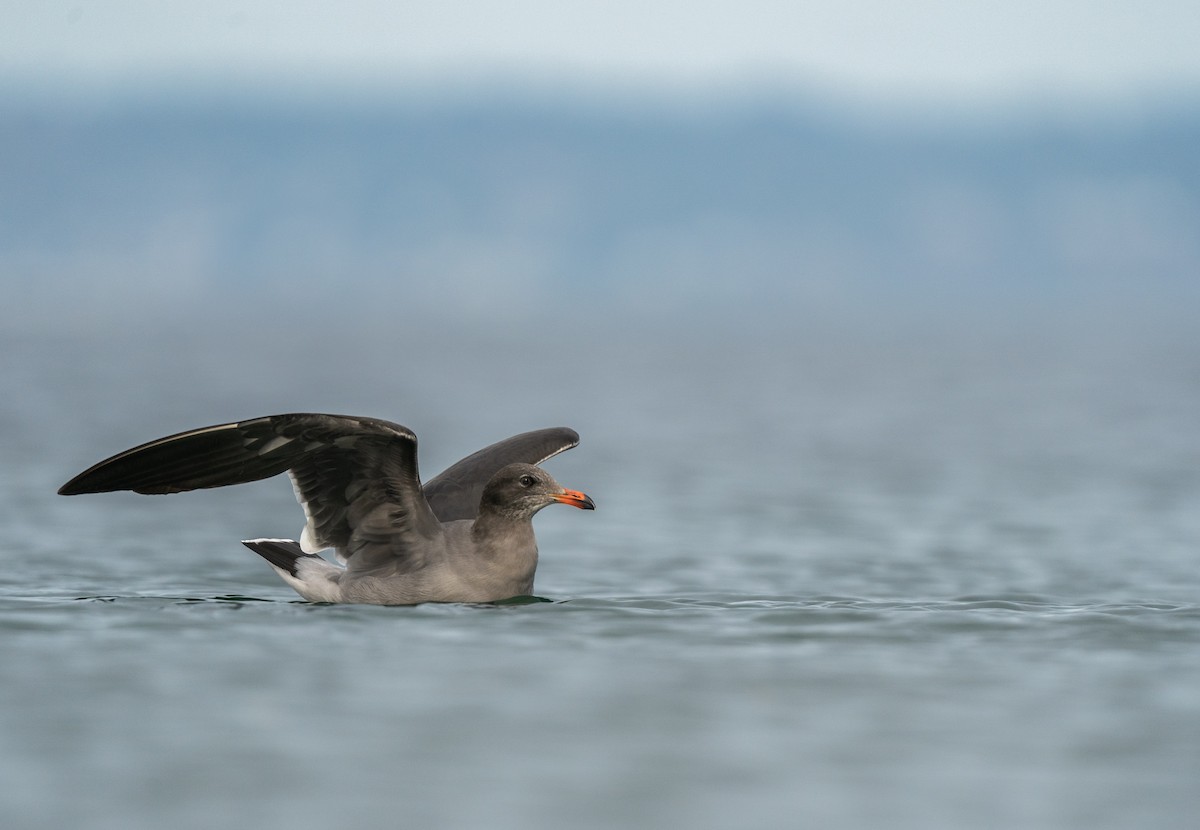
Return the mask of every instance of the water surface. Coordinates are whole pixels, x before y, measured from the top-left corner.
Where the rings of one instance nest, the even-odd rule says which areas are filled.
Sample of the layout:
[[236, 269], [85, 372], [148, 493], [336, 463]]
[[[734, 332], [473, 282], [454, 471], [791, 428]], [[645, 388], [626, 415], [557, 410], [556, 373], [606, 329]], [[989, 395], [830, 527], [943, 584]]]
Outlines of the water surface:
[[[1200, 579], [1196, 565], [1200, 533], [1200, 351], [1189, 332], [1147, 332], [1135, 339], [1048, 330], [915, 336], [781, 333], [734, 339], [695, 332], [666, 341], [600, 327], [566, 332], [575, 350], [544, 351], [532, 362], [518, 337], [481, 334], [434, 351], [429, 332], [373, 331], [348, 344], [360, 363], [349, 373], [335, 337], [280, 340], [249, 328], [217, 338], [195, 332], [9, 336], [4, 343], [0, 492], [6, 566], [0, 576], [1, 791], [7, 828], [182, 828], [221, 826], [762, 827], [1025, 828], [1190, 827], [1200, 806]], [[551, 602], [511, 606], [356, 607], [303, 604], [237, 539], [296, 534], [303, 519], [284, 480], [179, 496], [54, 496], [57, 485], [103, 456], [172, 431], [237, 418], [301, 408], [391, 417], [418, 431], [426, 477], [480, 445], [521, 430], [564, 422], [580, 430], [584, 444], [547, 465], [563, 483], [595, 497], [596, 513], [548, 509], [536, 519], [543, 556], [536, 591]], [[396, 366], [396, 350], [423, 355], [414, 365]]]

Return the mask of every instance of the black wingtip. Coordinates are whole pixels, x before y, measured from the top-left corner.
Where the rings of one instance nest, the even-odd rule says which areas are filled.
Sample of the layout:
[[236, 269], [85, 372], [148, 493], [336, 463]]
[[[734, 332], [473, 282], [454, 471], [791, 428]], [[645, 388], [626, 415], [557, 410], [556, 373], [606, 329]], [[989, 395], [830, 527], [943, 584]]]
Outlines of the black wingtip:
[[90, 470], [73, 478], [64, 484], [57, 490], [57, 494], [63, 496], [67, 496], [110, 491], [87, 486], [86, 479]]
[[194, 488], [169, 484], [140, 484], [135, 480], [109, 479], [103, 474], [107, 471], [101, 470], [99, 474], [93, 474], [93, 470], [88, 470], [67, 482], [58, 489], [57, 494], [63, 496], [128, 491], [146, 495], [156, 495], [183, 492]]
[[274, 430], [276, 419], [295, 419], [310, 416], [270, 416], [245, 422], [234, 422], [191, 430], [151, 441], [102, 460], [73, 478], [58, 490], [60, 495], [71, 495], [123, 491], [152, 495], [174, 493], [250, 482], [276, 475], [288, 469], [295, 459], [295, 452], [289, 452], [288, 441], [282, 441], [277, 449], [267, 451], [263, 447], [280, 438]]

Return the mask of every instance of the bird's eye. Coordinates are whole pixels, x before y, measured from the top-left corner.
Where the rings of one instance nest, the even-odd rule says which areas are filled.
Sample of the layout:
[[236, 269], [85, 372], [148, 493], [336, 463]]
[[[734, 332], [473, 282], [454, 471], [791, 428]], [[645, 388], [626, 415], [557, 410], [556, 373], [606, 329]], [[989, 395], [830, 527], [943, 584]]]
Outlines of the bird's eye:
[[522, 487], [529, 488], [536, 482], [533, 476], [527, 474], [523, 475], [519, 478], [519, 482]]

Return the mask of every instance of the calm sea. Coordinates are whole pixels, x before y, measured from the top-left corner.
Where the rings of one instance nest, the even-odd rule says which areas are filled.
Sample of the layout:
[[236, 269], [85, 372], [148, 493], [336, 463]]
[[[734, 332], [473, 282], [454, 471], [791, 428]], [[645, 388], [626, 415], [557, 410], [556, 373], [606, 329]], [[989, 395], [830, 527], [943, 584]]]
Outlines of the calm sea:
[[[1186, 326], [1029, 324], [865, 326], [623, 328], [619, 323], [514, 325], [491, 333], [450, 326], [304, 327], [266, 318], [211, 330], [202, 319], [163, 329], [0, 334], [0, 525], [4, 536], [0, 591], [0, 812], [13, 830], [367, 827], [598, 828], [602, 827], [1071, 828], [1195, 828], [1200, 803], [1200, 336]], [[298, 534], [303, 518], [284, 479], [182, 496], [55, 496], [59, 484], [107, 454], [185, 428], [294, 409], [390, 417], [418, 432], [426, 477], [490, 441], [534, 427], [570, 424], [584, 443], [547, 465], [562, 483], [594, 496], [595, 513], [549, 508], [536, 519], [542, 555], [536, 592], [554, 602], [502, 607], [430, 606], [399, 608], [305, 605], [237, 540]]]

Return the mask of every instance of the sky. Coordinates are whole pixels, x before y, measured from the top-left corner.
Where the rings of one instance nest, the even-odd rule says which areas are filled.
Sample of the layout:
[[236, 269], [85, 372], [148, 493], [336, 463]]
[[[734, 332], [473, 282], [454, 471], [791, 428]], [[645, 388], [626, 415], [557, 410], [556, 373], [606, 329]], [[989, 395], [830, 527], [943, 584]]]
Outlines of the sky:
[[762, 85], [792, 86], [864, 100], [987, 105], [1034, 98], [1064, 98], [1104, 105], [1200, 92], [1200, 4], [1192, 0], [809, 0], [467, 0], [463, 3], [444, 0], [204, 0], [0, 0], [0, 79], [12, 86], [82, 91], [202, 82], [346, 88], [418, 87], [500, 80], [527, 84], [591, 86], [602, 89], [701, 93]]

